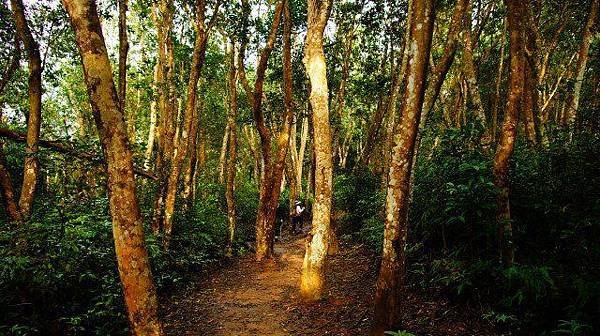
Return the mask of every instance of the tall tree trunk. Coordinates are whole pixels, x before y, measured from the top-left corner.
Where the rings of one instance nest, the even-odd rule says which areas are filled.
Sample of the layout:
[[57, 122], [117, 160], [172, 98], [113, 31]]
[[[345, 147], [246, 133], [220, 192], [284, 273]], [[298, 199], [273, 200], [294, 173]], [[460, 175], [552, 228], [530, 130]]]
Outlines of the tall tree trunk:
[[308, 0], [308, 29], [305, 42], [304, 57], [304, 63], [310, 82], [310, 103], [312, 107], [312, 115], [314, 131], [315, 165], [315, 197], [313, 206], [312, 229], [306, 243], [306, 250], [303, 263], [300, 289], [302, 297], [306, 300], [319, 300], [322, 295], [324, 279], [324, 265], [329, 246], [331, 213], [332, 179], [332, 154], [328, 99], [329, 94], [328, 89], [326, 69], [326, 63], [323, 45], [323, 33], [331, 12], [332, 0]]
[[156, 154], [156, 170], [158, 177], [153, 213], [152, 226], [152, 230], [156, 235], [160, 232], [163, 219], [163, 213], [167, 188], [167, 181], [173, 153], [173, 142], [175, 130], [174, 111], [175, 113], [175, 97], [173, 88], [174, 84], [174, 54], [172, 37], [173, 21], [173, 0], [161, 0], [152, 8], [152, 16], [157, 29], [158, 58], [157, 59], [157, 76], [156, 85], [158, 90], [157, 99], [158, 112], [159, 117], [158, 124], [158, 150]]
[[514, 257], [514, 249], [512, 241], [512, 228], [509, 201], [510, 188], [509, 183], [509, 164], [514, 148], [514, 144], [516, 137], [516, 129], [519, 117], [519, 110], [522, 103], [522, 99], [525, 82], [525, 61], [523, 47], [523, 30], [524, 14], [527, 9], [526, 3], [519, 0], [506, 0], [507, 10], [507, 23], [510, 45], [510, 71], [507, 101], [501, 133], [494, 160], [493, 167], [494, 183], [500, 192], [497, 201], [498, 236], [502, 259], [506, 265], [512, 264]]
[[[207, 26], [205, 22], [205, 13], [206, 5], [204, 0], [196, 0], [196, 38], [193, 51], [191, 68], [187, 88], [187, 98], [185, 108], [184, 121], [184, 125], [176, 144], [170, 174], [168, 180], [163, 221], [163, 225], [165, 236], [165, 247], [168, 247], [173, 225], [173, 217], [179, 178], [183, 162], [188, 153], [189, 139], [194, 123], [197, 122], [194, 118], [196, 108], [197, 92], [197, 87], [204, 61], [209, 32], [215, 21], [220, 3], [217, 1], [211, 20]], [[236, 131], [230, 129], [230, 133]]]
[[22, 0], [11, 0], [11, 5], [13, 12], [13, 16], [19, 39], [23, 42], [28, 58], [28, 68], [29, 72], [28, 81], [28, 89], [29, 111], [27, 118], [27, 131], [26, 156], [23, 171], [23, 180], [19, 202], [19, 208], [23, 219], [27, 219], [30, 215], [34, 199], [39, 171], [39, 161], [37, 156], [41, 122], [42, 75], [42, 66], [38, 44], [34, 39], [27, 21]]
[[584, 78], [592, 36], [592, 32], [598, 11], [600, 0], [592, 0], [591, 2], [587, 20], [582, 32], [582, 39], [579, 51], [578, 59], [575, 72], [576, 74], [576, 79], [573, 93], [569, 99], [566, 117], [567, 121], [567, 126], [570, 133], [570, 137], [572, 137], [576, 127], [575, 123], [577, 118], [577, 112], [579, 104], [581, 90]]
[[230, 50], [230, 67], [228, 79], [229, 87], [229, 111], [227, 119], [229, 127], [229, 154], [227, 160], [227, 175], [226, 198], [227, 206], [228, 228], [228, 238], [226, 252], [227, 256], [233, 256], [233, 245], [236, 227], [236, 213], [234, 193], [236, 168], [237, 132], [236, 128], [237, 94], [237, 74], [235, 60], [235, 45], [232, 39]]
[[[127, 20], [128, 0], [118, 0], [118, 5], [119, 17], [118, 21], [119, 39], [119, 61], [118, 65], [119, 79], [118, 83], [119, 99], [119, 104], [124, 114], [127, 115], [126, 111], [127, 71], [127, 56], [129, 48], [127, 30]], [[132, 121], [128, 119], [126, 123], [131, 123]], [[130, 142], [134, 139], [130, 138]]]
[[405, 280], [405, 254], [407, 233], [409, 182], [415, 145], [424, 97], [425, 83], [435, 16], [433, 0], [414, 1], [410, 26], [406, 88], [403, 98], [401, 121], [396, 127], [392, 157], [392, 162], [390, 167], [385, 210], [386, 216], [384, 233], [382, 261], [376, 286], [375, 305], [375, 319], [374, 330], [375, 334], [382, 334], [389, 327], [398, 322], [399, 304], [398, 299], [404, 288]]
[[439, 94], [447, 74], [452, 66], [455, 56], [458, 44], [458, 37], [464, 25], [463, 23], [467, 6], [470, 0], [458, 0], [455, 5], [449, 28], [448, 35], [443, 54], [437, 62], [435, 62], [435, 66], [431, 71], [431, 78], [429, 79], [425, 98], [422, 116], [422, 127], [425, 124], [430, 111], [434, 106]]
[[[289, 142], [291, 126], [293, 120], [291, 85], [291, 23], [288, 0], [281, 0], [276, 6], [273, 20], [265, 47], [261, 52], [256, 72], [256, 79], [253, 93], [246, 78], [243, 63], [246, 41], [244, 39], [240, 45], [238, 72], [240, 80], [247, 94], [251, 106], [256, 127], [260, 138], [263, 166], [260, 185], [259, 201], [256, 225], [256, 257], [258, 261], [271, 258], [273, 254], [274, 233], [276, 214]], [[273, 150], [272, 146], [273, 142], [271, 131], [266, 125], [262, 109], [263, 91], [264, 80], [269, 58], [274, 46], [282, 14], [285, 16], [284, 24], [283, 45], [284, 115], [283, 122]], [[245, 14], [244, 26], [247, 25], [249, 10], [247, 1], [242, 1]]]
[[93, 113], [100, 136], [103, 150], [107, 162], [109, 202], [113, 226], [113, 232], [119, 272], [123, 286], [125, 301], [132, 330], [137, 335], [163, 335], [162, 327], [158, 317], [156, 293], [152, 279], [148, 257], [144, 244], [144, 235], [141, 215], [135, 191], [135, 180], [133, 169], [132, 153], [128, 145], [126, 127], [113, 80], [111, 68], [95, 3], [91, 0], [62, 0], [70, 19], [76, 36]]

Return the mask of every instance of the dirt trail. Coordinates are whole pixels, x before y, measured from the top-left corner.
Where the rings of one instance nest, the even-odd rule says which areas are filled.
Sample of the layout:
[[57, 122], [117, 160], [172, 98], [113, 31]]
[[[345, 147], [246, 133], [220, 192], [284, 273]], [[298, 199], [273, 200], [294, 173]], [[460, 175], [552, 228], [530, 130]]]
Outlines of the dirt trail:
[[[324, 299], [315, 303], [303, 303], [298, 296], [299, 279], [304, 251], [303, 238], [297, 238], [275, 244], [276, 260], [265, 264], [257, 263], [250, 254], [236, 259], [193, 280], [183, 289], [161, 300], [167, 335], [233, 335], [237, 336], [328, 335], [368, 335], [371, 322], [374, 290], [378, 261], [374, 254], [359, 245], [343, 243], [340, 253], [328, 258]], [[448, 301], [443, 294], [445, 290], [433, 289], [424, 292], [411, 285], [405, 296], [401, 329], [409, 330], [415, 335], [500, 335], [481, 320], [481, 311], [462, 305], [455, 305]], [[413, 277], [410, 282], [419, 283], [421, 277]]]
[[298, 295], [299, 278], [304, 253], [303, 240], [299, 238], [275, 244], [276, 261], [265, 264], [258, 264], [250, 255], [233, 261], [231, 265], [213, 272], [205, 279], [198, 279], [184, 290], [168, 299], [163, 303], [167, 334], [172, 335], [333, 335], [366, 335], [370, 321], [370, 306], [375, 270], [365, 256], [361, 257], [356, 249], [349, 249], [332, 258], [329, 263], [331, 274], [338, 274], [334, 279], [327, 279], [326, 297], [318, 303], [306, 304], [300, 301]]

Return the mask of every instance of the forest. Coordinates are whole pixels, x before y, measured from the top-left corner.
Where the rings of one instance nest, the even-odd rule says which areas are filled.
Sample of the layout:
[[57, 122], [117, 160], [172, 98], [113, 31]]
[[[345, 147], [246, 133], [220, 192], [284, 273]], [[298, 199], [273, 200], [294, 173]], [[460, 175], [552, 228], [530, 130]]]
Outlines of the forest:
[[600, 335], [600, 0], [0, 0], [0, 335], [541, 335]]

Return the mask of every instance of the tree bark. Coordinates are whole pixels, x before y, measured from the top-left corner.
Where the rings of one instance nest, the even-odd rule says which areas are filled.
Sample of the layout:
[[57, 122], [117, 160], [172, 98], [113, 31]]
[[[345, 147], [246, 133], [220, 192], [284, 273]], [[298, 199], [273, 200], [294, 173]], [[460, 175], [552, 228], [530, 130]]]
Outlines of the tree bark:
[[229, 154], [227, 160], [227, 175], [226, 198], [227, 206], [228, 228], [228, 238], [226, 252], [227, 256], [233, 256], [233, 248], [236, 226], [236, 213], [234, 191], [235, 186], [236, 164], [237, 136], [236, 116], [237, 106], [237, 74], [235, 60], [235, 45], [232, 39], [230, 50], [230, 67], [228, 79], [229, 87], [229, 113], [227, 118], [227, 122], [229, 127]]
[[495, 92], [492, 112], [491, 131], [492, 143], [495, 144], [497, 135], [498, 110], [498, 106], [500, 101], [500, 92], [502, 80], [504, 66], [504, 62], [506, 31], [506, 20], [504, 20], [504, 24], [502, 32], [502, 36], [501, 41], [500, 56], [497, 75], [495, 87]]
[[400, 306], [398, 300], [404, 288], [405, 278], [405, 255], [407, 232], [408, 195], [409, 195], [411, 168], [420, 118], [423, 104], [426, 78], [435, 14], [433, 0], [414, 1], [410, 27], [410, 36], [408, 40], [408, 63], [406, 83], [406, 89], [403, 96], [402, 119], [396, 127], [392, 157], [392, 162], [390, 167], [385, 210], [386, 214], [381, 267], [376, 285], [374, 334], [380, 335], [397, 321]]
[[[119, 16], [118, 20], [119, 40], [119, 61], [118, 65], [119, 79], [118, 84], [119, 98], [119, 102], [121, 109], [125, 115], [127, 115], [126, 108], [127, 74], [127, 56], [129, 48], [127, 30], [127, 20], [128, 0], [118, 0], [118, 6]], [[133, 121], [128, 118], [127, 123], [131, 123]], [[130, 138], [130, 142], [134, 141]]]
[[125, 301], [132, 330], [137, 335], [163, 335], [162, 326], [159, 320], [157, 311], [158, 305], [147, 253], [144, 244], [144, 235], [141, 215], [135, 191], [135, 180], [133, 169], [132, 153], [128, 145], [126, 127], [113, 80], [112, 71], [105, 44], [95, 2], [91, 0], [62, 0], [69, 17], [76, 36], [93, 113], [100, 136], [104, 154], [107, 160], [108, 184], [110, 211], [113, 223], [113, 232], [119, 272], [123, 286]]
[[596, 18], [599, 6], [600, 0], [592, 0], [590, 6], [587, 20], [582, 32], [582, 39], [579, 51], [578, 59], [575, 72], [576, 74], [576, 79], [573, 93], [570, 97], [566, 115], [567, 125], [570, 135], [571, 139], [576, 127], [577, 112], [579, 104], [581, 90], [585, 74], [589, 53], [590, 45], [592, 38], [593, 27], [596, 22]]
[[[4, 144], [1, 140], [0, 143], [0, 191], [6, 212], [12, 221], [18, 223], [22, 222], [23, 218], [20, 211], [17, 201], [17, 197], [12, 182], [11, 176], [6, 166], [6, 161], [3, 148]], [[0, 94], [2, 94], [7, 84], [12, 78], [19, 66], [20, 54], [20, 46], [18, 38], [15, 37], [15, 44], [12, 56], [10, 62], [8, 62], [5, 70], [0, 79]], [[3, 101], [0, 97], [0, 124], [3, 124]]]
[[27, 116], [27, 129], [26, 156], [23, 171], [23, 180], [19, 202], [19, 208], [23, 218], [26, 219], [30, 216], [35, 194], [37, 179], [39, 172], [39, 161], [37, 156], [41, 122], [42, 74], [42, 66], [38, 43], [34, 39], [25, 15], [25, 11], [22, 0], [11, 0], [11, 5], [16, 28], [19, 39], [23, 42], [28, 58], [28, 68], [29, 72], [28, 81], [29, 112]]
[[304, 63], [310, 83], [310, 103], [312, 107], [312, 115], [314, 132], [315, 166], [315, 197], [312, 212], [312, 230], [306, 241], [306, 250], [303, 263], [300, 289], [302, 297], [306, 300], [311, 301], [321, 299], [324, 281], [324, 265], [327, 254], [331, 232], [330, 225], [331, 215], [332, 177], [332, 148], [329, 116], [328, 95], [329, 97], [326, 69], [326, 63], [323, 45], [323, 33], [331, 12], [332, 0], [308, 0], [308, 29], [305, 42], [304, 57]]
[[426, 123], [427, 117], [434, 106], [439, 94], [447, 74], [452, 66], [455, 56], [458, 44], [458, 37], [463, 27], [464, 27], [463, 23], [467, 6], [470, 0], [458, 0], [455, 6], [451, 20], [446, 44], [444, 48], [444, 52], [441, 57], [436, 63], [436, 65], [431, 71], [431, 78], [429, 79], [425, 98], [422, 116], [422, 126]]
[[163, 220], [165, 200], [167, 189], [167, 182], [173, 154], [173, 141], [175, 133], [175, 114], [174, 71], [174, 55], [172, 35], [173, 23], [173, 0], [160, 0], [152, 9], [152, 17], [157, 29], [157, 43], [158, 47], [157, 68], [157, 103], [159, 119], [158, 120], [158, 142], [155, 165], [158, 178], [153, 210], [152, 229], [154, 234], [160, 233]]
[[214, 24], [220, 3], [218, 1], [208, 26], [205, 22], [205, 13], [206, 5], [204, 0], [197, 0], [196, 5], [196, 38], [193, 51], [191, 68], [187, 88], [187, 98], [185, 107], [184, 122], [184, 126], [175, 144], [171, 169], [168, 180], [163, 221], [162, 225], [164, 229], [165, 238], [164, 245], [168, 248], [173, 225], [173, 218], [178, 184], [183, 162], [188, 153], [189, 139], [194, 123], [197, 122], [194, 118], [197, 96], [197, 88], [200, 75], [204, 62], [207, 43], [210, 30]]
[[516, 137], [516, 131], [525, 83], [525, 58], [523, 49], [524, 19], [526, 9], [526, 3], [519, 0], [506, 0], [507, 10], [507, 23], [510, 45], [510, 70], [507, 102], [499, 142], [497, 146], [493, 167], [494, 183], [499, 190], [497, 202], [498, 238], [501, 258], [506, 265], [511, 265], [514, 258], [514, 249], [512, 241], [512, 228], [509, 201], [510, 188], [509, 183], [509, 164], [514, 148], [514, 144]]

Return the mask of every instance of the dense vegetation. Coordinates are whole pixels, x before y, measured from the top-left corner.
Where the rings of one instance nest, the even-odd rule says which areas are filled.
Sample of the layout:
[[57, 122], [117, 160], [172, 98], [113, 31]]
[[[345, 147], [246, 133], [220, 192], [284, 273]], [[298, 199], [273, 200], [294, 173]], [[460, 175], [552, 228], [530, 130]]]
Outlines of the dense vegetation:
[[[328, 272], [326, 256], [339, 240], [369, 247], [382, 265], [375, 298], [376, 312], [387, 331], [404, 327], [396, 312], [406, 292], [415, 291], [434, 301], [440, 297], [471, 311], [500, 334], [591, 335], [600, 332], [600, 36], [598, 32], [598, 0], [549, 1], [543, 0], [408, 0], [272, 1], [164, 0], [32, 1], [13, 0], [0, 2], [0, 335], [160, 334], [160, 299], [184, 287], [188, 280], [242, 255], [254, 252], [259, 262], [275, 258], [273, 240], [288, 233], [298, 200], [305, 207], [304, 222], [309, 225], [300, 291], [304, 300], [322, 300], [323, 274]], [[135, 287], [128, 276], [139, 267], [144, 296], [141, 300], [123, 289]], [[93, 40], [97, 26], [106, 49], [85, 40]], [[108, 71], [85, 57], [110, 60]], [[105, 84], [113, 94], [101, 95]], [[327, 67], [319, 67], [323, 55]]]

